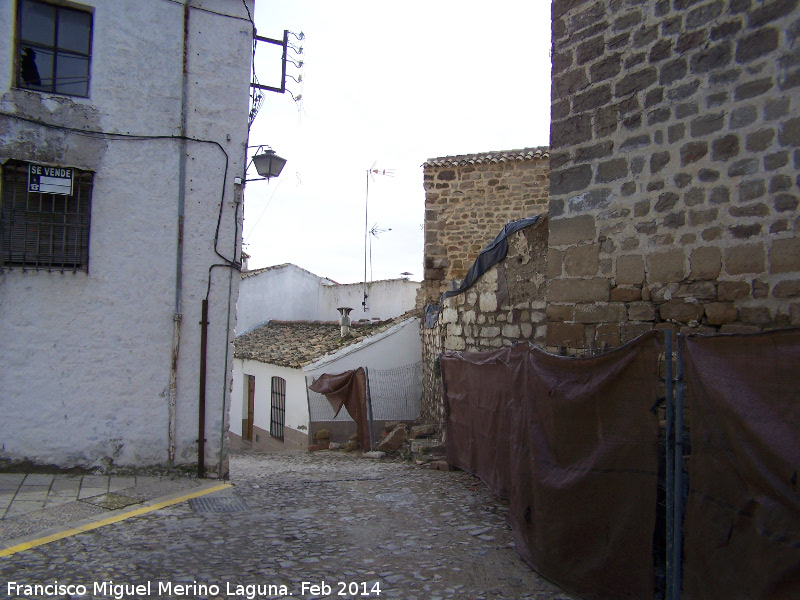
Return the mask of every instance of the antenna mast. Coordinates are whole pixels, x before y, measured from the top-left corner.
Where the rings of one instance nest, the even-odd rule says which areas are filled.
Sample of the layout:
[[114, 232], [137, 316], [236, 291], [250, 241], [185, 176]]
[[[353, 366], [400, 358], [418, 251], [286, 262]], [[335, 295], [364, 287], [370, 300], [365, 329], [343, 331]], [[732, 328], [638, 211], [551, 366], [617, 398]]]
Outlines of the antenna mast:
[[374, 179], [374, 175], [394, 176], [393, 169], [376, 169], [377, 160], [367, 171], [366, 186], [365, 211], [365, 236], [364, 259], [364, 289], [362, 303], [363, 310], [366, 314], [368, 310], [367, 303], [368, 296], [367, 279], [367, 262], [369, 239], [370, 230], [368, 224], [368, 212], [369, 186], [370, 178]]

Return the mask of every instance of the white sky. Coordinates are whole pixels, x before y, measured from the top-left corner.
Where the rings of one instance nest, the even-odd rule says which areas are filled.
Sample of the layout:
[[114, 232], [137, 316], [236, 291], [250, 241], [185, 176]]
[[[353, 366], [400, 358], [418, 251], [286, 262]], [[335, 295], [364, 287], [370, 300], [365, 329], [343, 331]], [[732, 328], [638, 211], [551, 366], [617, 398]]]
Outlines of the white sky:
[[[254, 18], [259, 36], [282, 39], [284, 29], [306, 35], [304, 41], [289, 40], [302, 49], [303, 69], [289, 66], [287, 73], [302, 77], [302, 84], [287, 78], [288, 89], [303, 99], [296, 104], [290, 95], [265, 92], [265, 100], [251, 130], [250, 145], [267, 144], [288, 161], [280, 178], [248, 183], [245, 194], [244, 241], [252, 269], [289, 262], [343, 284], [364, 281], [365, 213], [368, 168], [391, 169], [395, 176], [377, 176], [369, 182], [368, 225], [386, 231], [372, 238], [372, 267], [366, 279], [394, 279], [407, 270], [412, 280], [422, 281], [424, 198], [422, 162], [434, 157], [548, 145], [550, 113], [550, 0], [394, 0], [257, 0]], [[259, 43], [255, 70], [260, 83], [280, 87], [280, 47]]]

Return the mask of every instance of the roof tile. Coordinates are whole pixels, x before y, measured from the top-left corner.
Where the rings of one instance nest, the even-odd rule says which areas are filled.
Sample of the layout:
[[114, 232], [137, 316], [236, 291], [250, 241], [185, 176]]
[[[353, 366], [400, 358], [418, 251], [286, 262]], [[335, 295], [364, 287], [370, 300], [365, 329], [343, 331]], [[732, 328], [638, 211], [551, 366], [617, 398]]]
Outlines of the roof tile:
[[520, 162], [532, 160], [549, 160], [549, 147], [544, 146], [505, 151], [495, 151], [464, 155], [440, 157], [428, 159], [422, 166], [425, 167], [453, 167], [480, 164], [515, 162]]
[[247, 359], [292, 368], [300, 368], [340, 349], [354, 344], [383, 331], [415, 315], [410, 311], [403, 315], [389, 320], [378, 322], [357, 322], [351, 325], [351, 336], [342, 340], [340, 336], [340, 325], [334, 322], [297, 322], [271, 321], [260, 327], [236, 338], [234, 342], [234, 358]]

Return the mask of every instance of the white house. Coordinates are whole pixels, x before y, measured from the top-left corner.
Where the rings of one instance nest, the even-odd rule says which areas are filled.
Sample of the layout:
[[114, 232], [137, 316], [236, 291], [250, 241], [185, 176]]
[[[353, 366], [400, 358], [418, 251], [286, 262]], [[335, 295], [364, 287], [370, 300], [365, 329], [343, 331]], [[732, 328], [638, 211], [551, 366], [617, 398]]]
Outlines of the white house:
[[0, 358], [0, 462], [28, 461], [44, 465], [108, 469], [158, 466], [194, 468], [219, 477], [227, 472], [227, 436], [232, 347], [241, 247], [241, 181], [245, 168], [248, 122], [253, 0], [139, 0], [130, 3], [101, 0], [8, 0], [0, 3]]
[[[420, 283], [403, 278], [351, 284], [339, 284], [327, 278], [316, 275], [293, 264], [283, 264], [265, 268], [242, 272], [238, 305], [237, 334], [242, 334], [272, 319], [287, 321], [331, 321], [339, 317], [336, 308], [344, 306], [354, 309], [350, 314], [351, 320], [383, 320], [395, 317], [414, 307]], [[365, 291], [367, 295], [366, 312], [363, 305]]]
[[[418, 377], [416, 366], [422, 361], [418, 318], [412, 314], [419, 283], [402, 279], [374, 282], [367, 285], [368, 301], [366, 314], [361, 305], [365, 287], [363, 283], [341, 285], [290, 264], [242, 273], [238, 310], [239, 333], [236, 338], [230, 428], [232, 446], [239, 446], [243, 439], [253, 448], [303, 448], [309, 446], [311, 429], [306, 382], [306, 376], [318, 377], [324, 373], [334, 374], [361, 367], [378, 370], [408, 367], [408, 378]], [[354, 322], [349, 337], [342, 339], [337, 310], [339, 306], [352, 307], [350, 317]]]
[[304, 448], [310, 444], [311, 422], [309, 413], [306, 376], [318, 377], [325, 373], [336, 374], [360, 367], [376, 370], [408, 367], [408, 377], [421, 377], [421, 370], [412, 368], [422, 360], [418, 317], [405, 315], [384, 322], [364, 324], [352, 328], [353, 337], [342, 341], [338, 323], [281, 322], [272, 321], [236, 339], [230, 433], [232, 447], [239, 447], [242, 439], [250, 443], [250, 447], [266, 449], [285, 448]]

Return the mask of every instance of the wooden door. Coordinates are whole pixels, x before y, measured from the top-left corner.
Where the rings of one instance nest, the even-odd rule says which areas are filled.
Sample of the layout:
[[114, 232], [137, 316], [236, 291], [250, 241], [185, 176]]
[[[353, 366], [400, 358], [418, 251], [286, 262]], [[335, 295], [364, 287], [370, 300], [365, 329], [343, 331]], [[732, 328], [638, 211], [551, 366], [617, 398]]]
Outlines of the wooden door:
[[247, 418], [245, 423], [243, 423], [243, 427], [244, 439], [252, 442], [253, 438], [254, 414], [255, 382], [255, 376], [248, 375], [248, 391], [247, 414]]

